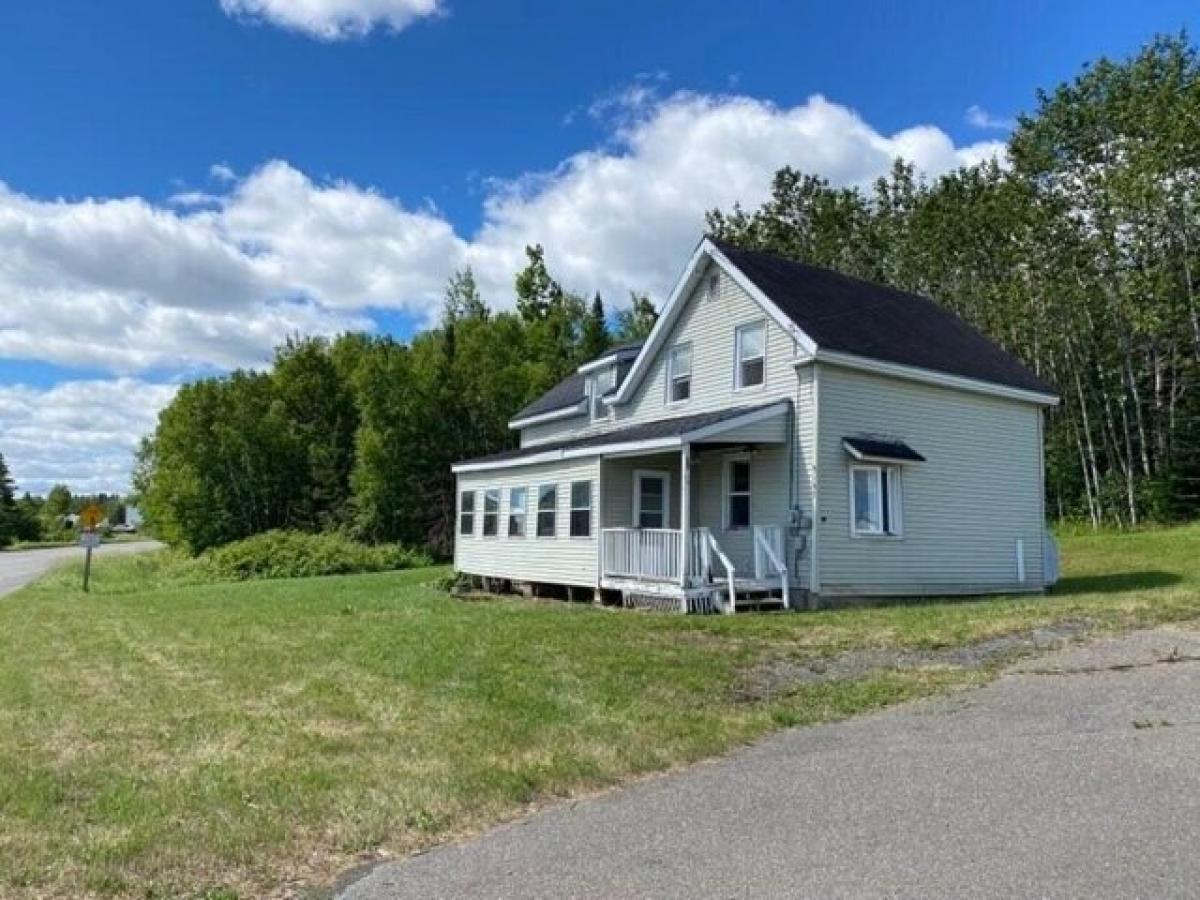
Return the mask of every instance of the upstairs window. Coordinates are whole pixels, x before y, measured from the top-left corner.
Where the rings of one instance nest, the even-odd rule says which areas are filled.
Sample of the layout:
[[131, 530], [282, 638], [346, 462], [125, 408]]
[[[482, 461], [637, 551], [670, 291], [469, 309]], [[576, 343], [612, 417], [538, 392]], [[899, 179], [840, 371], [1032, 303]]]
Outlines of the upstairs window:
[[902, 499], [900, 469], [893, 466], [851, 466], [851, 523], [852, 533], [857, 536], [900, 536], [902, 519], [901, 510]]
[[747, 456], [729, 458], [726, 462], [725, 485], [726, 490], [725, 509], [725, 526], [728, 531], [749, 529], [751, 522], [751, 502], [750, 461]]
[[557, 492], [555, 484], [538, 486], [537, 537], [555, 537], [555, 529]]
[[570, 531], [570, 537], [590, 537], [591, 513], [591, 481], [576, 481], [571, 484]]
[[526, 532], [526, 514], [527, 492], [526, 488], [509, 488], [509, 499], [508, 534], [511, 537], [524, 537]]
[[740, 389], [762, 385], [765, 379], [765, 323], [760, 322], [755, 324], [741, 326], [736, 331], [736, 387]]
[[500, 503], [500, 489], [487, 489], [484, 493], [483, 522], [483, 537], [495, 537], [498, 533], [498, 526]]
[[462, 491], [460, 495], [460, 503], [459, 530], [461, 535], [472, 535], [474, 531], [475, 491]]
[[668, 401], [672, 403], [685, 401], [690, 398], [690, 391], [692, 364], [692, 347], [690, 343], [675, 345], [670, 352], [668, 362]]

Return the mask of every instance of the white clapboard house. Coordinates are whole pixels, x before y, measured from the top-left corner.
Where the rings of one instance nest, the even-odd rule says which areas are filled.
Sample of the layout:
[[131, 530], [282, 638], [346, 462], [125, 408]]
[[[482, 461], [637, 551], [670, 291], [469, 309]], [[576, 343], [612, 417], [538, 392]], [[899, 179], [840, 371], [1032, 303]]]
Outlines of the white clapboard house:
[[739, 605], [773, 603], [796, 609], [855, 598], [1040, 591], [1056, 577], [1056, 555], [1044, 521], [1042, 412], [1057, 401], [1054, 389], [951, 312], [929, 299], [707, 238], [700, 241], [645, 343], [618, 347], [588, 363], [515, 416], [520, 448], [458, 463], [455, 565], [460, 572], [485, 579], [493, 586], [530, 586], [687, 611], [735, 610]]

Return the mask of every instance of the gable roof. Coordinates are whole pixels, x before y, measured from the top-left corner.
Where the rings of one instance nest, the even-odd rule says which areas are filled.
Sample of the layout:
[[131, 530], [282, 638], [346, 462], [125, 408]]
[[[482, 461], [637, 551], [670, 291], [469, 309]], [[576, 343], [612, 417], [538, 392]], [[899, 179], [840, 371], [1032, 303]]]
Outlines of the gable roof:
[[762, 252], [741, 250], [725, 241], [707, 239], [822, 350], [838, 352], [1051, 395], [1055, 389], [950, 310], [928, 298]]
[[655, 420], [576, 438], [546, 442], [500, 452], [455, 463], [451, 471], [458, 472], [528, 464], [567, 458], [602, 455], [617, 448], [636, 443], [643, 449], [664, 449], [679, 446], [686, 440], [709, 438], [735, 427], [786, 414], [791, 407], [791, 400], [784, 399], [751, 406], [742, 406], [695, 414]]
[[[582, 405], [585, 399], [585, 389], [588, 376], [586, 372], [576, 371], [516, 413], [510, 421], [515, 422], [562, 410], [569, 410]], [[621, 344], [613, 347], [580, 368], [586, 368], [594, 363], [611, 358], [618, 367], [618, 388], [621, 381], [628, 372], [628, 366], [623, 364], [631, 363], [643, 346], [643, 341], [638, 340]]]

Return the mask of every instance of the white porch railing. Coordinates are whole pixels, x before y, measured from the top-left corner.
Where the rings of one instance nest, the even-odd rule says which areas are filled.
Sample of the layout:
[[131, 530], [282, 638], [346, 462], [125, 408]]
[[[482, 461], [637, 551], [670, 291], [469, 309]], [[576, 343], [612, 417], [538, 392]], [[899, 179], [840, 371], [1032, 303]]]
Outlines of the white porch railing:
[[[602, 572], [605, 577], [634, 579], [657, 582], [679, 582], [682, 531], [675, 529], [653, 529], [611, 528], [602, 530]], [[735, 567], [707, 527], [689, 529], [688, 577], [687, 584], [693, 586], [710, 584], [714, 579], [713, 567], [716, 562], [724, 570], [715, 574], [727, 581], [729, 596], [727, 611], [732, 612], [736, 601]]]
[[607, 576], [659, 581], [678, 581], [680, 576], [680, 552], [681, 532], [676, 529], [651, 529], [611, 528], [602, 530], [603, 573]]
[[782, 601], [785, 609], [790, 608], [789, 597], [789, 575], [783, 560], [785, 554], [783, 529], [777, 526], [755, 526], [754, 531], [754, 559], [756, 579], [761, 580], [770, 577], [780, 577], [781, 583]]

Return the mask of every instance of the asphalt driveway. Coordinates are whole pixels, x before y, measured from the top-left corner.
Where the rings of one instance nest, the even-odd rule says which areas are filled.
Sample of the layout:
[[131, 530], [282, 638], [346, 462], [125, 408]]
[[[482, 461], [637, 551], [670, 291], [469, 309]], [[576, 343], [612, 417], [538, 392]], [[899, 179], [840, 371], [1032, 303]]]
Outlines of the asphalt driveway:
[[394, 898], [732, 897], [909, 898], [1024, 897], [1060, 898], [1196, 897], [1200, 885], [1200, 630], [1159, 629], [1061, 651], [1019, 665], [987, 688], [903, 706], [839, 724], [787, 731], [728, 758], [587, 801], [559, 806], [464, 843], [377, 868], [341, 891], [343, 900]]
[[[84, 551], [78, 547], [65, 547], [18, 551], [0, 551], [0, 596], [10, 593], [29, 583], [56, 566], [72, 559], [81, 558]], [[153, 541], [137, 541], [106, 544], [94, 551], [94, 559], [101, 559], [105, 556], [149, 551], [161, 547], [160, 543]]]

